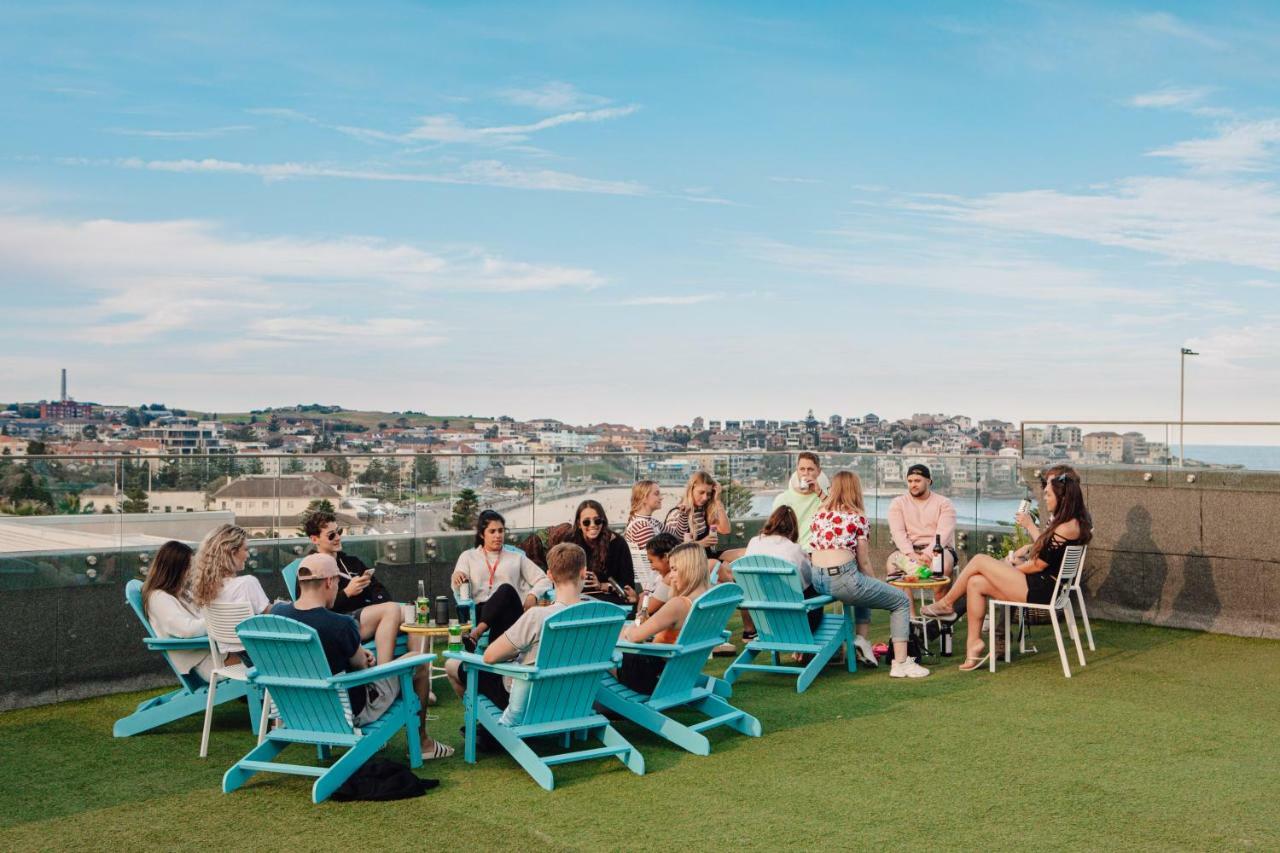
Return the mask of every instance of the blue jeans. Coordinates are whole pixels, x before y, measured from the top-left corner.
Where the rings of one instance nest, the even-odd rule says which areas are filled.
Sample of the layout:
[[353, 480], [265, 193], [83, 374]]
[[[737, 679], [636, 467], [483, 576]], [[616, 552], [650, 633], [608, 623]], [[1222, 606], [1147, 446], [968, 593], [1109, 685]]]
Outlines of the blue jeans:
[[890, 629], [892, 642], [905, 642], [909, 635], [910, 602], [906, 592], [860, 572], [854, 560], [836, 568], [838, 575], [829, 575], [827, 570], [815, 566], [813, 570], [813, 586], [820, 594], [829, 594], [846, 605], [854, 607], [855, 624], [869, 624], [872, 609], [882, 609], [890, 611]]

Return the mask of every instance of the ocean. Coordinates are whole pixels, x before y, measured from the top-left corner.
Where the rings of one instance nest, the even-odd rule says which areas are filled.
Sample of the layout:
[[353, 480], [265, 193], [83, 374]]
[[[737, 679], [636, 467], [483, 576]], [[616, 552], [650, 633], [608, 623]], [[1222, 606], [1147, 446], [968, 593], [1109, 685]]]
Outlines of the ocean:
[[[1280, 446], [1272, 445], [1211, 445], [1187, 444], [1185, 448], [1186, 459], [1215, 464], [1240, 465], [1251, 470], [1280, 471]], [[1177, 453], [1177, 444], [1170, 447], [1173, 452]]]

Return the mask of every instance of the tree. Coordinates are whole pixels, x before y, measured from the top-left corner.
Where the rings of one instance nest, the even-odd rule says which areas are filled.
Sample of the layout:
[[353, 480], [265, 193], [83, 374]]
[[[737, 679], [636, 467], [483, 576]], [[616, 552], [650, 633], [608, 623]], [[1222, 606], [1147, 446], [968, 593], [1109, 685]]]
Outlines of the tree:
[[38, 440], [32, 440], [28, 442], [27, 455], [34, 456], [44, 455], [48, 452], [45, 442]]
[[264, 466], [262, 460], [254, 456], [248, 462], [246, 468], [246, 473], [251, 474], [264, 474]]
[[418, 454], [415, 459], [414, 466], [414, 478], [419, 488], [433, 486], [437, 484], [439, 477], [438, 465], [435, 459], [429, 454]]
[[137, 428], [143, 426], [143, 417], [136, 409], [130, 409], [125, 412], [124, 420], [125, 424], [130, 427]]
[[92, 424], [86, 424], [82, 429], [81, 434], [84, 439], [92, 441], [98, 439], [98, 431], [96, 425]]
[[11, 489], [9, 493], [10, 500], [15, 506], [25, 501], [46, 506], [52, 510], [54, 503], [52, 496], [48, 489], [35, 481], [30, 471], [24, 471], [16, 484]]
[[325, 460], [325, 470], [335, 475], [349, 480], [351, 473], [350, 462], [344, 457], [338, 456], [330, 457]]
[[122, 511], [125, 513], [147, 513], [149, 509], [147, 494], [140, 486], [135, 486], [125, 491], [124, 495], [125, 499], [123, 503]]
[[754, 497], [752, 491], [746, 486], [740, 483], [731, 481], [724, 486], [721, 493], [721, 498], [730, 519], [748, 517], [751, 513]]
[[332, 515], [336, 512], [332, 503], [327, 499], [315, 499], [310, 502], [302, 515], [302, 526], [299, 527], [298, 533], [303, 536], [307, 535], [305, 528], [306, 523], [313, 514], [322, 512]]
[[479, 499], [477, 494], [472, 490], [468, 488], [460, 491], [458, 498], [454, 505], [452, 514], [448, 522], [448, 528], [455, 530], [465, 530], [474, 528], [479, 512]]
[[380, 459], [372, 459], [365, 471], [359, 477], [359, 482], [369, 485], [375, 485], [381, 482], [385, 475], [384, 467]]
[[303, 465], [300, 459], [295, 457], [289, 460], [286, 466], [286, 473], [294, 474], [303, 472]]

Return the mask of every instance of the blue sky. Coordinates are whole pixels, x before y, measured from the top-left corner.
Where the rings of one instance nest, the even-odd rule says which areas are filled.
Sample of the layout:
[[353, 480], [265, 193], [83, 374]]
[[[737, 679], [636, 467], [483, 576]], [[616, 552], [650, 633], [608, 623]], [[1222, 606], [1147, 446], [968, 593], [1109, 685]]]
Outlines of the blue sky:
[[961, 411], [980, 417], [1176, 417], [1178, 347], [1202, 350], [1188, 368], [1188, 418], [1280, 419], [1280, 65], [1280, 12], [1273, 4], [862, 3], [426, 4], [25, 4], [0, 2], [0, 276], [7, 312], [0, 398], [51, 397], [58, 367], [69, 367], [75, 397], [229, 410], [302, 401], [382, 408], [658, 424], [713, 417]]

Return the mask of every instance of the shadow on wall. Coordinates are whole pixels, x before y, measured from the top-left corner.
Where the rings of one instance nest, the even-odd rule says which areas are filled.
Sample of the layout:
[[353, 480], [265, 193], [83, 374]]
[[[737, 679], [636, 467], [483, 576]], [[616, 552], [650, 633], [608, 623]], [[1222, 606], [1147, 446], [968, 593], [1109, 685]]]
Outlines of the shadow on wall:
[[1152, 616], [1162, 597], [1163, 588], [1168, 574], [1168, 562], [1155, 543], [1152, 534], [1150, 513], [1143, 506], [1133, 506], [1127, 514], [1125, 531], [1117, 541], [1107, 576], [1097, 591], [1097, 597], [1108, 604]]
[[1184, 566], [1182, 587], [1173, 603], [1170, 624], [1180, 627], [1203, 630], [1212, 628], [1222, 608], [1214, 580], [1212, 562], [1197, 549], [1186, 556]]

